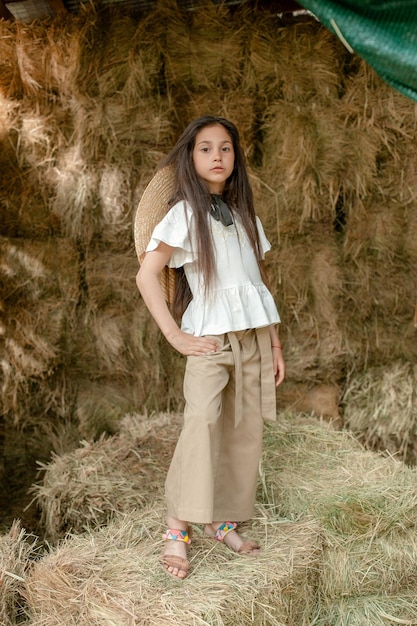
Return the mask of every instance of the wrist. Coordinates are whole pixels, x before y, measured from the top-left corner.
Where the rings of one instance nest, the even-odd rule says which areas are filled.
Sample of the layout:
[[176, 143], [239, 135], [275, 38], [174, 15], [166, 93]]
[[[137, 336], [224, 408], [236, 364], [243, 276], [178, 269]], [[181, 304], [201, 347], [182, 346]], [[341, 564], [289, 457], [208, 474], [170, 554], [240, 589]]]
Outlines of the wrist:
[[281, 349], [282, 351], [282, 346], [280, 345], [271, 345], [271, 348]]
[[182, 332], [178, 325], [175, 324], [172, 326], [164, 332], [163, 333], [168, 342], [172, 344], [177, 339], [181, 336]]

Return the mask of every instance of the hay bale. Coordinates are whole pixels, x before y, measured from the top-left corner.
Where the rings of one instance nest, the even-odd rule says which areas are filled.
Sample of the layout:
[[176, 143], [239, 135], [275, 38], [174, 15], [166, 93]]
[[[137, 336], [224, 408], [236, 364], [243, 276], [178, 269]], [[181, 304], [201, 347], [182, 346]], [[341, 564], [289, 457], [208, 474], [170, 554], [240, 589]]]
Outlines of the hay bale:
[[101, 217], [100, 224], [101, 240], [106, 244], [108, 251], [113, 250], [130, 249], [133, 242], [132, 219], [132, 205], [131, 170], [127, 167], [112, 165], [106, 165], [101, 169], [98, 191], [101, 208]]
[[[69, 379], [76, 387], [73, 410], [77, 423], [77, 427], [80, 438], [94, 439], [105, 433], [116, 433], [120, 427], [120, 421], [126, 413], [144, 409], [149, 405], [154, 406], [159, 404], [154, 396], [159, 392], [155, 390], [153, 395], [151, 389], [153, 382], [152, 377], [146, 376], [140, 372], [133, 372], [130, 376], [112, 375], [91, 378], [87, 377], [88, 372], [86, 367], [81, 381], [79, 372], [70, 373]], [[161, 409], [169, 407], [170, 403], [164, 398], [160, 399]]]
[[385, 364], [389, 365], [393, 360], [415, 361], [417, 354], [417, 347], [413, 322], [415, 303], [416, 286], [414, 269], [406, 257], [396, 255], [391, 261], [388, 256], [380, 257], [371, 253], [362, 253], [361, 256], [343, 265], [343, 274], [344, 292], [341, 300], [343, 309], [349, 312], [349, 317], [341, 316], [341, 327], [344, 334], [348, 368], [361, 371], [367, 368]]
[[397, 139], [414, 137], [417, 129], [415, 103], [410, 99], [404, 97], [398, 90], [394, 89], [378, 75], [374, 69], [361, 57], [355, 55], [350, 58], [350, 67], [346, 77], [345, 88], [341, 104], [346, 107], [349, 112], [358, 116], [356, 120], [362, 126], [371, 123], [383, 132], [384, 143], [393, 156], [401, 146], [401, 142], [396, 144], [391, 141], [392, 137], [391, 133], [395, 133]]
[[403, 252], [404, 239], [409, 228], [406, 218], [405, 206], [396, 199], [388, 195], [382, 195], [376, 192], [375, 194], [368, 194], [366, 199], [357, 198], [350, 204], [346, 213], [346, 224], [344, 229], [343, 248], [343, 253], [346, 260], [355, 260], [363, 256], [373, 255], [381, 259], [386, 258], [391, 262], [395, 261], [395, 257], [401, 256]]
[[280, 218], [279, 222], [281, 231], [294, 233], [307, 231], [312, 221], [332, 225], [335, 218], [335, 213], [344, 167], [344, 152], [342, 148], [345, 134], [336, 116], [333, 124], [329, 119], [329, 108], [321, 103], [313, 101], [295, 105], [290, 102], [277, 100], [265, 110], [262, 126], [263, 139], [262, 144], [262, 178], [278, 195]]
[[344, 191], [351, 191], [363, 198], [378, 187], [389, 188], [396, 196], [409, 193], [406, 173], [408, 168], [404, 150], [415, 160], [413, 145], [415, 145], [416, 126], [415, 107], [411, 100], [404, 97], [385, 83], [363, 59], [354, 57], [354, 69], [346, 80], [345, 91], [340, 102], [340, 111], [347, 132], [344, 150], [346, 155], [344, 176], [342, 183]]
[[417, 415], [417, 400], [415, 392], [417, 381], [417, 367], [411, 362], [395, 361], [387, 366], [370, 368], [361, 372], [353, 373], [346, 382], [342, 401], [344, 409], [344, 417], [346, 425], [356, 436], [368, 446], [382, 451], [387, 450], [405, 460], [415, 463], [417, 458], [417, 442], [416, 437]]
[[200, 89], [204, 87], [208, 89], [218, 88], [235, 89], [242, 83], [242, 69], [245, 50], [245, 39], [246, 29], [233, 19], [231, 9], [224, 4], [216, 5], [212, 3], [208, 3], [192, 13], [190, 33], [190, 44], [191, 54], [189, 60], [183, 59], [189, 65], [191, 86], [195, 89]]
[[77, 264], [74, 259], [74, 247], [66, 240], [32, 241], [23, 239], [1, 238], [0, 241], [2, 254], [2, 278], [5, 285], [3, 295], [9, 307], [21, 301], [33, 303], [52, 296], [61, 297], [66, 296], [68, 303], [76, 299], [78, 285], [77, 280]]
[[100, 244], [89, 248], [83, 266], [85, 300], [78, 309], [78, 324], [68, 330], [68, 378], [77, 389], [76, 413], [80, 422], [80, 432], [83, 437], [95, 436], [107, 429], [113, 429], [121, 415], [145, 406], [154, 410], [177, 410], [182, 402], [182, 375], [185, 365], [183, 356], [172, 349], [160, 332], [143, 303], [135, 286], [135, 276], [138, 266], [134, 254], [128, 253], [111, 254]]
[[19, 520], [15, 520], [7, 534], [0, 535], [0, 619], [3, 626], [13, 626], [18, 623], [23, 623], [24, 619], [22, 592], [32, 561], [39, 556], [40, 549], [36, 538], [21, 528]]
[[[127, 352], [127, 343], [126, 341], [131, 320], [131, 316], [121, 314], [113, 305], [105, 308], [95, 315], [91, 324], [86, 325], [85, 329], [85, 335], [87, 338], [92, 330], [93, 348], [91, 352], [91, 364], [92, 372], [101, 375], [113, 372], [114, 376], [128, 374], [133, 363], [132, 355]], [[88, 351], [84, 349], [84, 356]], [[89, 368], [85, 367], [84, 372]]]
[[90, 166], [82, 155], [81, 146], [75, 144], [59, 154], [54, 170], [54, 184], [55, 188], [51, 203], [52, 212], [60, 221], [63, 233], [71, 240], [89, 242], [97, 231], [97, 225], [99, 218], [98, 203], [96, 202], [98, 183], [98, 176], [96, 170]]
[[376, 255], [381, 258], [386, 257], [389, 261], [394, 261], [396, 256], [402, 253], [404, 236], [409, 227], [404, 217], [404, 209], [394, 200], [389, 197], [375, 196], [368, 196], [364, 202], [359, 199], [350, 206], [347, 216], [343, 245], [345, 255], [347, 259], [356, 259], [361, 255]]
[[49, 175], [58, 142], [57, 127], [62, 111], [57, 110], [55, 118], [50, 116], [51, 106], [32, 106], [4, 98], [0, 93], [0, 166], [3, 174], [0, 187], [1, 235], [10, 237], [45, 238], [52, 234], [59, 235], [59, 226], [51, 215], [49, 207]]
[[143, 305], [137, 310], [128, 315], [108, 319], [101, 315], [91, 320], [71, 336], [72, 342], [69, 351], [71, 366], [67, 373], [68, 383], [77, 390], [74, 410], [79, 424], [80, 434], [84, 438], [95, 437], [104, 432], [114, 432], [123, 414], [145, 408], [151, 411], [179, 410], [183, 405], [182, 385], [185, 359], [171, 348], [159, 331]]
[[19, 98], [22, 94], [22, 88], [15, 45], [16, 42], [17, 22], [2, 19], [0, 22], [0, 90], [1, 98], [10, 99]]
[[104, 29], [100, 28], [101, 33], [100, 42], [101, 62], [97, 74], [97, 80], [98, 94], [99, 98], [103, 98], [112, 97], [115, 93], [120, 92], [124, 89], [130, 73], [129, 58], [131, 51], [132, 41], [137, 29], [137, 25], [135, 21], [131, 16], [122, 14], [119, 10], [110, 8], [107, 14], [100, 15], [100, 21], [102, 26], [106, 25]]
[[[35, 391], [38, 384], [41, 397], [54, 396], [54, 391], [49, 386], [62, 363], [62, 344], [67, 325], [71, 322], [74, 303], [78, 295], [78, 277], [77, 266], [73, 248], [66, 240], [45, 242], [3, 239], [0, 243], [3, 258], [1, 272], [5, 310], [5, 351], [2, 361], [4, 380], [2, 388], [2, 399], [5, 412], [10, 413], [16, 422], [28, 417], [41, 406], [43, 414], [46, 410]], [[55, 398], [54, 404], [61, 405], [61, 399]]]
[[45, 30], [46, 40], [40, 57], [42, 61], [48, 89], [52, 94], [56, 94], [62, 105], [67, 104], [77, 90], [77, 78], [82, 52], [84, 31], [89, 20], [88, 13], [82, 9], [80, 14], [67, 13], [59, 15], [52, 19]]
[[[61, 455], [53, 454], [52, 459], [48, 464], [39, 464], [44, 473], [42, 483], [33, 486], [31, 491], [41, 512], [41, 523], [45, 529], [48, 539], [54, 542], [69, 532], [74, 533], [83, 532], [86, 528], [104, 526], [118, 512], [127, 513], [142, 508], [154, 498], [156, 493], [161, 490], [167, 469], [162, 465], [159, 451], [167, 447], [173, 452], [172, 442], [174, 433], [178, 434], [178, 419], [170, 415], [149, 419], [145, 416], [135, 416], [135, 422], [131, 419], [128, 426], [128, 437], [123, 433], [108, 437], [101, 436], [97, 441], [81, 441], [81, 447]], [[160, 460], [159, 464], [155, 462], [155, 456]]]
[[386, 594], [376, 595], [378, 596], [340, 598], [337, 602], [328, 602], [325, 606], [320, 607], [320, 611], [313, 621], [316, 626], [327, 626], [331, 624], [335, 626], [388, 626], [399, 624], [413, 626], [417, 620], [417, 606], [414, 592], [404, 591], [402, 593], [391, 596]]
[[281, 87], [285, 70], [279, 52], [280, 42], [286, 34], [278, 17], [270, 13], [250, 12], [242, 17], [247, 24], [246, 43], [247, 54], [245, 59], [243, 88], [252, 95], [262, 100], [277, 98], [281, 92]]
[[258, 509], [258, 520], [242, 530], [261, 542], [264, 548], [257, 559], [236, 558], [226, 547], [206, 538], [196, 529], [190, 551], [193, 569], [189, 577], [180, 584], [167, 576], [158, 562], [161, 547], [163, 508], [157, 500], [153, 507], [119, 516], [107, 527], [88, 531], [82, 535], [69, 537], [36, 564], [26, 584], [25, 594], [31, 626], [71, 626], [81, 622], [87, 626], [110, 622], [116, 626], [132, 625], [138, 622], [155, 626], [181, 624], [185, 626], [199, 623], [223, 625], [248, 624], [278, 626], [289, 623], [299, 626], [309, 624], [314, 602], [314, 581], [312, 575], [320, 554], [320, 539], [315, 525], [310, 522], [278, 523], [263, 509]]
[[[416, 283], [412, 249], [407, 245], [415, 204], [412, 194], [406, 195], [382, 187], [367, 194], [366, 198], [357, 197], [346, 207], [342, 246], [344, 294], [342, 300], [343, 308], [350, 311], [350, 317], [342, 320], [350, 370], [354, 367], [359, 370], [400, 359], [414, 361], [417, 355], [413, 320], [415, 303]], [[402, 176], [397, 169], [397, 187]], [[392, 168], [397, 168], [396, 161], [392, 160]]]
[[72, 419], [74, 399], [73, 392], [61, 371], [45, 380], [29, 380], [22, 384], [15, 400], [17, 405], [16, 409], [10, 408], [10, 398], [5, 398], [4, 407], [2, 425], [2, 463], [4, 467], [4, 477], [1, 485], [2, 505], [2, 523], [7, 528], [15, 518], [20, 519], [24, 527], [37, 535], [41, 532], [39, 525], [39, 513], [29, 493], [30, 486], [39, 478], [38, 462], [48, 462], [52, 451], [61, 453], [78, 445], [79, 435], [76, 424]]
[[361, 125], [352, 123], [352, 126], [348, 125], [343, 133], [343, 138], [341, 142], [340, 151], [344, 155], [343, 164], [343, 175], [341, 178], [341, 186], [344, 205], [348, 207], [357, 198], [365, 198], [367, 194], [375, 190], [378, 183], [378, 158], [382, 145], [382, 141], [380, 133], [372, 124]]
[[173, 124], [173, 114], [172, 105], [169, 99], [159, 94], [139, 98], [135, 101], [129, 100], [123, 92], [104, 98], [88, 98], [84, 96], [72, 99], [69, 104], [74, 126], [73, 149], [80, 153], [87, 163], [96, 163], [102, 161], [112, 163], [124, 162], [126, 165], [143, 164], [154, 168], [156, 164], [154, 154], [166, 149], [174, 143], [175, 131]]
[[49, 198], [48, 193], [50, 189], [44, 187], [45, 181], [44, 172], [32, 170], [24, 176], [15, 162], [17, 154], [12, 154], [7, 168], [9, 176], [0, 191], [1, 234], [6, 237], [27, 239], [31, 240], [35, 239], [44, 240], [51, 236], [59, 237], [63, 236], [58, 217], [52, 214], [49, 205]]
[[146, 406], [151, 410], [178, 410], [183, 401], [182, 386], [182, 376], [185, 364], [184, 358], [167, 343], [142, 301], [135, 285], [135, 277], [138, 267], [134, 253], [111, 253], [101, 244], [89, 248], [85, 258], [84, 281], [87, 298], [78, 311], [79, 322], [68, 338], [68, 358], [71, 365], [68, 375], [79, 388], [76, 412], [81, 425], [82, 437], [94, 436], [117, 422], [121, 414]]
[[417, 574], [415, 565], [417, 554], [417, 542], [415, 528], [409, 528], [402, 533], [389, 537], [377, 537], [371, 541], [342, 542], [324, 549], [320, 572], [320, 593], [325, 605], [341, 598], [352, 597], [361, 597], [375, 594], [379, 591], [382, 602], [385, 595], [394, 596], [414, 587], [417, 581]]
[[264, 448], [264, 483], [269, 491], [263, 496], [279, 507], [279, 514], [289, 517], [310, 514], [320, 523], [330, 541], [343, 536], [350, 541], [392, 536], [416, 525], [417, 497], [417, 472], [397, 460], [364, 450], [360, 443], [348, 431], [339, 431], [327, 424], [319, 424], [317, 420], [307, 419], [296, 423], [280, 421], [276, 426], [270, 426], [266, 429]]
[[163, 41], [163, 58], [166, 84], [168, 89], [174, 86], [179, 85], [189, 86], [191, 81], [189, 62], [191, 55], [190, 30], [190, 23], [191, 17], [189, 12], [180, 11], [175, 2], [164, 2], [159, 9], [159, 16], [164, 25], [165, 35]]
[[363, 596], [363, 600], [372, 595], [384, 605], [384, 598], [389, 594], [400, 597], [416, 584], [415, 557], [416, 546], [417, 472], [397, 460], [366, 451], [348, 431], [337, 431], [326, 424], [297, 416], [267, 428], [265, 436], [264, 466], [260, 489], [263, 499], [278, 507], [278, 513], [291, 519], [300, 519], [310, 514], [322, 529], [324, 546], [318, 581], [318, 591], [321, 602], [317, 609], [317, 616], [326, 615], [327, 607], [343, 603], [345, 598]]
[[316, 102], [323, 102], [331, 106], [337, 105], [343, 88], [345, 60], [348, 56], [342, 44], [337, 37], [315, 19], [309, 19], [297, 21], [293, 24], [289, 24], [280, 30], [280, 39], [278, 45], [279, 62], [282, 69], [280, 95], [284, 100], [290, 103], [300, 103], [310, 99]]
[[16, 154], [23, 179], [37, 179], [45, 188], [52, 184], [56, 160], [61, 151], [66, 149], [73, 131], [73, 126], [70, 114], [66, 107], [51, 99], [50, 103], [39, 101], [34, 104], [26, 101], [21, 104], [18, 111], [17, 131], [19, 139], [16, 146]]
[[87, 99], [98, 97], [98, 81], [103, 63], [107, 61], [103, 57], [103, 36], [109, 27], [108, 19], [113, 14], [111, 8], [90, 6], [83, 5], [81, 8], [81, 26], [78, 30], [78, 42], [80, 46], [74, 85], [74, 91], [78, 97], [83, 96]]
[[17, 21], [16, 26], [15, 53], [18, 65], [23, 93], [26, 97], [36, 99], [42, 96], [43, 89], [47, 94], [47, 89], [46, 78], [42, 61], [43, 56], [42, 52], [46, 44], [46, 30], [43, 24], [35, 21], [31, 24], [27, 24], [21, 21]]
[[[7, 97], [0, 91], [0, 139], [2, 142], [12, 128], [17, 125], [17, 116], [18, 104], [13, 100]], [[6, 164], [6, 160], [2, 152], [1, 159], [2, 157], [2, 164]], [[4, 143], [4, 149], [7, 150], [7, 140]]]
[[145, 306], [138, 300], [132, 299], [128, 311], [123, 313], [116, 309], [114, 304], [105, 306], [98, 312], [88, 310], [80, 314], [83, 321], [71, 335], [71, 344], [69, 348], [69, 360], [73, 363], [71, 376], [78, 382], [80, 393], [77, 411], [82, 424], [90, 429], [98, 421], [113, 422], [116, 415], [145, 406], [150, 410], [178, 410], [183, 404], [182, 382], [185, 363], [184, 357], [172, 349], [158, 329]]
[[43, 238], [53, 233], [59, 234], [58, 226], [51, 217], [48, 204], [49, 198], [49, 171], [52, 166], [60, 136], [56, 129], [65, 113], [55, 107], [55, 116], [51, 115], [51, 105], [42, 106], [38, 102], [36, 106], [25, 101], [17, 103], [0, 95], [0, 165], [3, 174], [0, 189], [1, 234], [4, 236], [34, 238]]
[[138, 268], [138, 263], [132, 249], [126, 252], [122, 251], [114, 252], [108, 251], [107, 245], [100, 242], [91, 246], [86, 250], [85, 265], [85, 280], [88, 293], [88, 311], [93, 315], [98, 314], [107, 307], [111, 307], [120, 314], [127, 310], [137, 308], [140, 297], [136, 287], [135, 278]]
[[[65, 472], [56, 458], [55, 479], [56, 494], [60, 498], [69, 483], [71, 489], [85, 476], [85, 498], [76, 507], [72, 496], [69, 507], [82, 512], [84, 502], [88, 511], [84, 534], [68, 538], [35, 565], [25, 591], [32, 623], [73, 624], [82, 617], [86, 624], [96, 624], [100, 614], [122, 625], [139, 614], [151, 624], [168, 623], [174, 618], [186, 624], [201, 619], [221, 624], [242, 623], [307, 623], [325, 618], [329, 611], [342, 606], [347, 596], [360, 607], [365, 607], [371, 596], [379, 611], [389, 599], [392, 604], [390, 615], [398, 616], [403, 605], [405, 616], [410, 609], [403, 601], [416, 581], [415, 566], [416, 472], [397, 461], [368, 452], [347, 432], [339, 431], [304, 417], [281, 416], [281, 421], [265, 428], [264, 453], [258, 495], [265, 504], [258, 507], [258, 524], [245, 524], [242, 529], [267, 545], [260, 558], [250, 562], [233, 557], [222, 545], [205, 547], [206, 540], [197, 528], [190, 554], [195, 569], [182, 588], [188, 599], [185, 615], [182, 594], [177, 602], [155, 603], [155, 592], [163, 599], [167, 584], [176, 586], [156, 564], [161, 542], [149, 541], [162, 531], [163, 503], [153, 496], [153, 506], [132, 512], [131, 488], [125, 484], [136, 477], [130, 467], [119, 477], [119, 465], [128, 462], [121, 450], [139, 450], [141, 472], [148, 470], [146, 491], [151, 495], [160, 492], [180, 424], [169, 415], [150, 418], [130, 415], [124, 420], [118, 437], [108, 438], [109, 448], [104, 452], [104, 440], [95, 443], [97, 453], [108, 459], [100, 462], [90, 443], [81, 464], [82, 447], [78, 452], [78, 468], [73, 472], [74, 482], [65, 480]], [[103, 500], [122, 506], [123, 500], [131, 502], [125, 515], [118, 514], [100, 530], [91, 528], [91, 514], [97, 515]], [[227, 605], [214, 603], [214, 598], [224, 598], [213, 592], [217, 587], [216, 580], [221, 580], [222, 589], [232, 579]], [[246, 604], [230, 603], [230, 594], [236, 591]], [[162, 449], [166, 452], [155, 465], [154, 449]], [[107, 471], [115, 485], [108, 490]], [[257, 600], [246, 590], [249, 581]], [[264, 581], [260, 586], [251, 584], [255, 578]], [[231, 605], [234, 611], [233, 616], [227, 612]], [[72, 613], [62, 614], [72, 606]]]
[[177, 84], [183, 89], [195, 91], [202, 89], [232, 89], [238, 87], [242, 80], [245, 38], [245, 28], [234, 22], [229, 6], [206, 3], [196, 11], [188, 15], [180, 12], [176, 7], [166, 7], [162, 10], [162, 14], [166, 20], [166, 32], [164, 56], [167, 85], [169, 90], [175, 91]]
[[248, 56], [245, 71], [245, 86], [260, 99], [270, 103], [278, 98], [294, 103], [312, 99], [329, 103], [337, 102], [343, 89], [344, 75], [344, 65], [346, 52], [339, 40], [318, 22], [310, 18], [296, 20], [292, 23], [281, 19], [279, 15], [266, 11], [257, 13], [254, 18], [252, 14], [248, 14], [250, 28], [247, 35]]
[[[174, 143], [175, 130], [173, 124], [173, 111], [171, 102], [162, 96], [156, 94], [151, 97], [144, 97], [128, 103], [123, 96], [115, 96], [98, 102], [97, 110], [93, 109], [91, 119], [94, 115], [98, 126], [99, 139], [105, 144], [105, 151], [103, 155], [107, 161], [115, 161], [124, 160], [128, 163], [133, 161], [133, 157], [139, 163], [149, 163], [154, 166], [155, 162], [151, 160], [153, 153], [161, 149], [165, 150]], [[83, 130], [84, 139], [88, 139], [90, 133], [86, 125]], [[93, 143], [95, 139], [91, 134], [90, 138]], [[96, 154], [101, 154], [97, 149]], [[151, 154], [146, 154], [149, 149]]]
[[340, 314], [339, 304], [342, 292], [340, 257], [335, 232], [316, 224], [311, 226], [308, 234], [295, 236], [283, 236], [277, 241], [278, 234], [266, 223], [265, 228], [268, 237], [274, 245], [272, 250], [266, 255], [266, 266], [271, 282], [271, 289], [277, 303], [280, 314], [285, 323], [281, 332], [284, 348], [288, 378], [294, 382], [319, 382], [334, 383], [339, 379], [343, 365], [344, 355], [343, 337], [339, 326]]
[[139, 21], [134, 34], [130, 41], [131, 45], [128, 56], [128, 75], [123, 90], [127, 100], [133, 102], [146, 95], [150, 96], [164, 90], [165, 84], [163, 77], [163, 45], [167, 24], [163, 16], [164, 12], [157, 9], [152, 10]]
[[65, 239], [40, 242], [22, 239], [1, 239], [0, 246], [2, 260], [0, 271], [1, 294], [3, 299], [0, 369], [2, 378], [0, 395], [2, 410], [3, 459], [5, 474], [3, 514], [5, 519], [19, 512], [19, 517], [30, 522], [30, 528], [36, 528], [33, 512], [24, 510], [28, 503], [27, 489], [33, 481], [37, 472], [36, 461], [48, 459], [52, 445], [48, 425], [58, 429], [62, 421], [68, 419], [73, 407], [72, 389], [65, 376], [66, 353], [63, 349], [72, 324], [75, 305], [78, 297], [78, 277], [77, 258], [71, 245]]

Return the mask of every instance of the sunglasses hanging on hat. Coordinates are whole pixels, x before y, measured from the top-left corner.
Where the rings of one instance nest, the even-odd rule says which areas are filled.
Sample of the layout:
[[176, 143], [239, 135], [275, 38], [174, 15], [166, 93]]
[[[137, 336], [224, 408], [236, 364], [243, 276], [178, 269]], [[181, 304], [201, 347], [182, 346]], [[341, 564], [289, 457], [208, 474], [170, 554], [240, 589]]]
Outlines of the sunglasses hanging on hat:
[[229, 226], [233, 224], [233, 220], [232, 215], [227, 205], [223, 200], [221, 196], [217, 194], [211, 194], [212, 205], [211, 206], [211, 211], [210, 213], [215, 220], [221, 222], [225, 226]]

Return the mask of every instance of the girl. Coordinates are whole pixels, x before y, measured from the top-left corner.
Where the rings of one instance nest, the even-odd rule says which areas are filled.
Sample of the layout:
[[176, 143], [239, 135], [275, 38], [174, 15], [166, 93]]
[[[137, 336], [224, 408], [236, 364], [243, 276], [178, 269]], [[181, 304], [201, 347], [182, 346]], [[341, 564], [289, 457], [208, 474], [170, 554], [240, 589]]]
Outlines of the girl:
[[[237, 523], [253, 516], [264, 418], [275, 419], [275, 389], [284, 379], [285, 367], [276, 327], [280, 320], [272, 295], [264, 283], [263, 254], [270, 249], [261, 224], [254, 212], [253, 199], [237, 129], [232, 123], [220, 117], [204, 116], [190, 123], [163, 164], [173, 168], [175, 179], [171, 208], [154, 230], [136, 279], [138, 288], [150, 312], [169, 343], [187, 358], [184, 385], [185, 406], [183, 428], [166, 478], [167, 521], [166, 542], [162, 562], [168, 573], [180, 579], [188, 575], [187, 546], [190, 542], [189, 523], [203, 523], [206, 536], [225, 542], [236, 553], [256, 555], [260, 547], [252, 541], [245, 541], [236, 530]], [[165, 266], [182, 269], [184, 280], [177, 282], [173, 315], [166, 303], [158, 276]], [[182, 314], [181, 329], [175, 321], [175, 312]]]

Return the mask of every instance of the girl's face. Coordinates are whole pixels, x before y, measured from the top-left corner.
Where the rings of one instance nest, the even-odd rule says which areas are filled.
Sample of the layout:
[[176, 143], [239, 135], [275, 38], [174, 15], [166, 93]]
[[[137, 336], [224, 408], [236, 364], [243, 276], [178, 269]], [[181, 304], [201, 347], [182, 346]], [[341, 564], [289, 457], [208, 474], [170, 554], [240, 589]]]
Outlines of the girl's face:
[[196, 136], [193, 152], [193, 162], [198, 176], [204, 182], [210, 193], [215, 194], [221, 194], [225, 185], [226, 181], [233, 172], [234, 164], [234, 150], [232, 140], [226, 129], [220, 124], [215, 124], [204, 128], [199, 131]]

